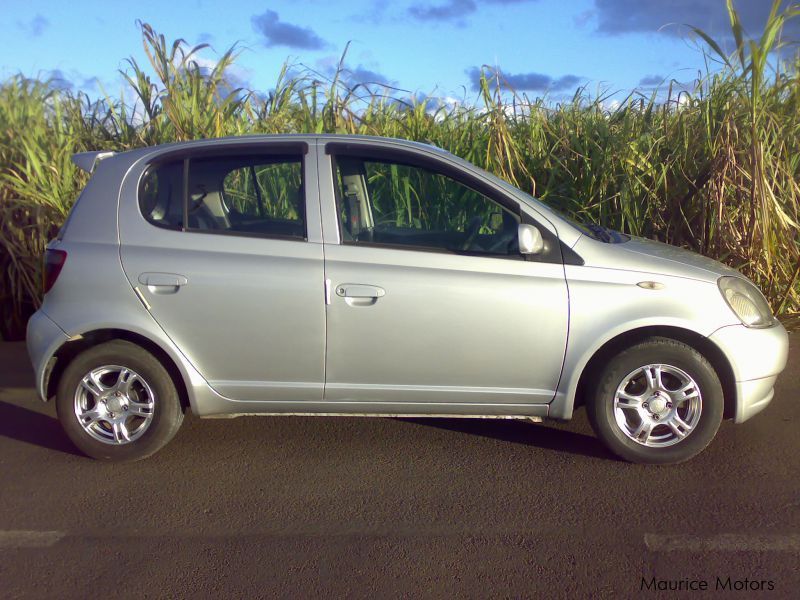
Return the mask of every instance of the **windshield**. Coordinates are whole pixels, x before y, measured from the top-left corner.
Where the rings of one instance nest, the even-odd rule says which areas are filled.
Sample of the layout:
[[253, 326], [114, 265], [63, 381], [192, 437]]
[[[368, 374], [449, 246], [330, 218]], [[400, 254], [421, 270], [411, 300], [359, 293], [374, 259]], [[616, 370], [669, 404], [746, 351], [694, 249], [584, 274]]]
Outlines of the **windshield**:
[[475, 169], [513, 195], [521, 195], [530, 203], [543, 212], [557, 218], [582, 234], [594, 240], [610, 244], [627, 242], [631, 239], [629, 235], [592, 223], [588, 223], [577, 220], [558, 209], [547, 204], [491, 173], [458, 157], [454, 156], [455, 160], [471, 169]]
[[545, 208], [550, 212], [553, 213], [586, 236], [597, 241], [613, 244], [626, 242], [631, 239], [629, 235], [602, 226], [594, 223], [590, 223], [578, 220], [561, 210], [549, 205], [519, 189], [498, 178], [494, 179], [498, 181], [507, 189], [512, 190], [518, 194], [522, 194], [533, 203], [538, 206]]

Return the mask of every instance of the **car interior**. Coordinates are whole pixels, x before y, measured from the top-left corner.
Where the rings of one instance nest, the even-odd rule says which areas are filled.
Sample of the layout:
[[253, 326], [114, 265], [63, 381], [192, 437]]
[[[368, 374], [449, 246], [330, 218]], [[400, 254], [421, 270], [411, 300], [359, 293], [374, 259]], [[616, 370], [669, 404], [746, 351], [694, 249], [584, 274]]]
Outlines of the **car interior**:
[[[519, 257], [517, 230], [521, 218], [511, 210], [465, 184], [433, 170], [406, 164], [355, 157], [337, 157], [335, 161], [337, 178], [337, 200], [343, 242], [440, 250], [461, 253]], [[211, 233], [225, 232], [296, 238], [305, 238], [305, 203], [301, 158], [290, 156], [225, 156], [193, 159], [189, 161], [186, 229]], [[183, 160], [157, 165], [147, 172], [140, 188], [140, 206], [145, 217], [155, 225], [173, 229], [183, 229]]]

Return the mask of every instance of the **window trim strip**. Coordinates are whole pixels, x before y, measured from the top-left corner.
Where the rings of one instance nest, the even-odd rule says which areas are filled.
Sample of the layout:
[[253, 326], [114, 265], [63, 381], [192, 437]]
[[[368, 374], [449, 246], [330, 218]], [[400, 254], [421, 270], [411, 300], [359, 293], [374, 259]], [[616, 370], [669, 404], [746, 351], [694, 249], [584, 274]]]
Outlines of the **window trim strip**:
[[190, 158], [186, 156], [183, 160], [182, 195], [182, 231], [188, 231], [188, 214], [189, 178]]

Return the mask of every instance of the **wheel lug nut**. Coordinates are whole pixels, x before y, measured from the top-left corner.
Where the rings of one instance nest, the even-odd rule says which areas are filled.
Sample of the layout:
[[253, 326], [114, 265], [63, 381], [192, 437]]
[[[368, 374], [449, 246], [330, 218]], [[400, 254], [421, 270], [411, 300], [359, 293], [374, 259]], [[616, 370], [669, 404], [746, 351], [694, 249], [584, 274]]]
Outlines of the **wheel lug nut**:
[[642, 404], [643, 408], [647, 409], [649, 406], [650, 405], [646, 402], [645, 402]]
[[658, 414], [654, 414], [653, 417], [654, 420], [659, 420], [659, 416]]
[[671, 402], [668, 402], [666, 405], [667, 408], [672, 408], [672, 406], [673, 406]]

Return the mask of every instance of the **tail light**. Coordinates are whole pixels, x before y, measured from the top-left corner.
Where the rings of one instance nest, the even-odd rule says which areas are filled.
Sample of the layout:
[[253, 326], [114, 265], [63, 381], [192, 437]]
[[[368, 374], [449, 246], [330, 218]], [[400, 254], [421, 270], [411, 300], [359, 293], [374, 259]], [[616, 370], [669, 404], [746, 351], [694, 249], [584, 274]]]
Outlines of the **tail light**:
[[43, 293], [46, 294], [54, 285], [67, 259], [67, 252], [62, 250], [48, 249], [45, 251], [43, 274]]

